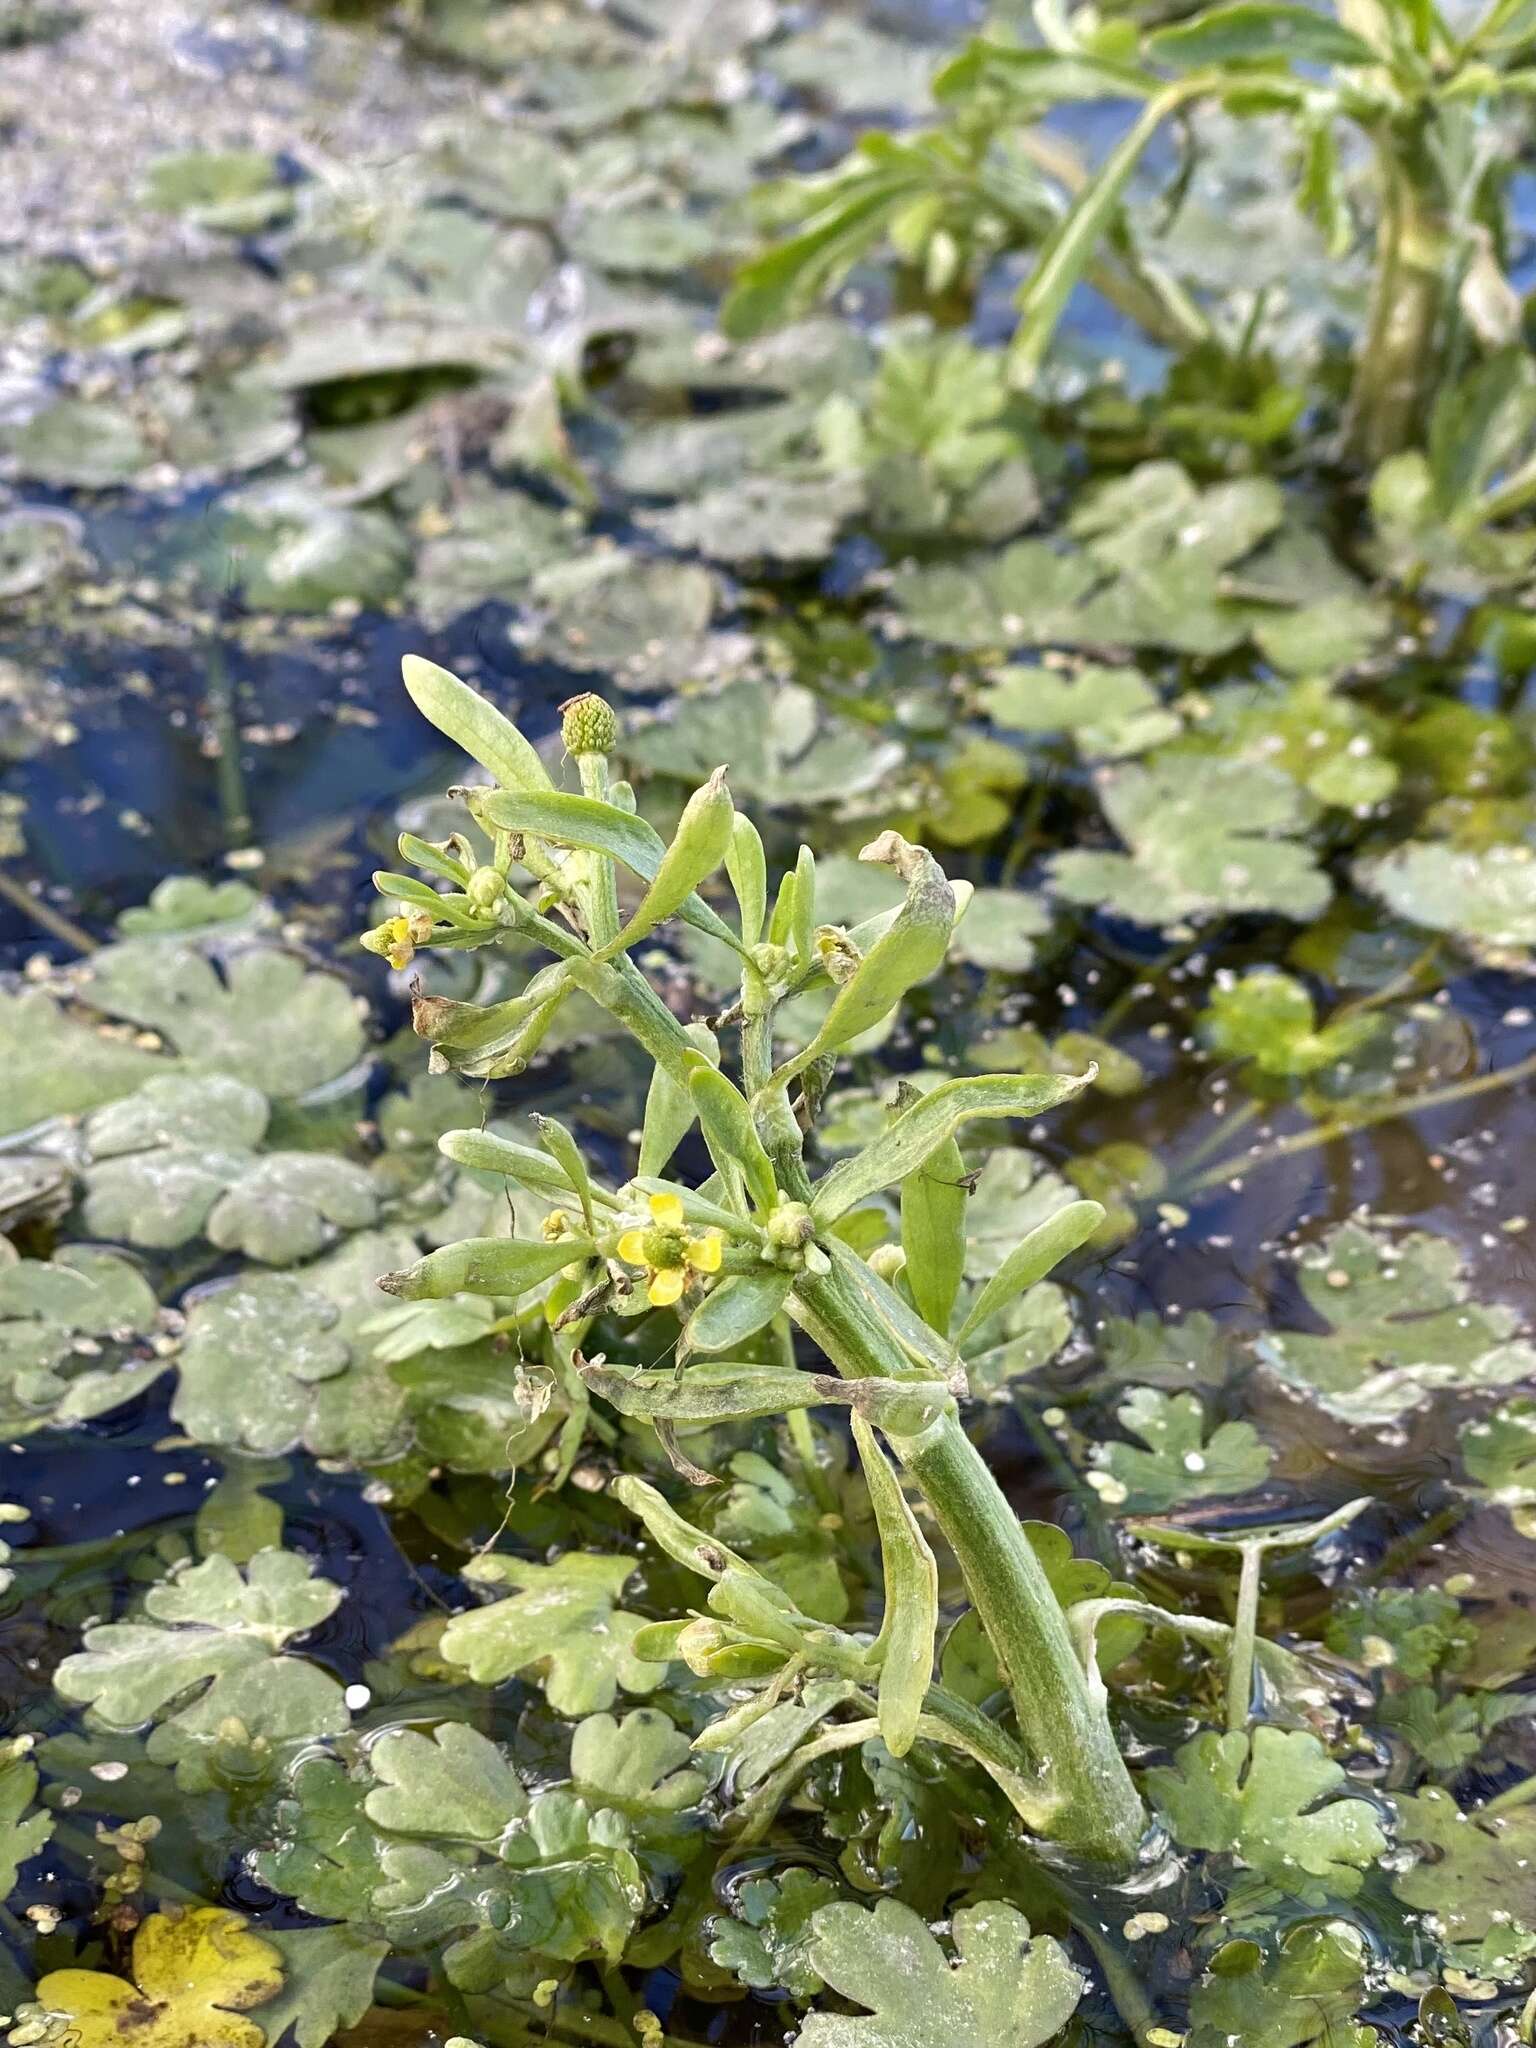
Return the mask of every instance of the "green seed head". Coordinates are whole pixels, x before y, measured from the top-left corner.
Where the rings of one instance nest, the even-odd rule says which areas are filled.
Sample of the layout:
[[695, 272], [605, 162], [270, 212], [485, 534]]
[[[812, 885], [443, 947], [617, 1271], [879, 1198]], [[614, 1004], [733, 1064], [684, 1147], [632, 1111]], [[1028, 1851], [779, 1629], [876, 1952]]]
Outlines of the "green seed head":
[[606, 754], [612, 751], [618, 740], [618, 723], [613, 709], [600, 697], [587, 693], [572, 698], [562, 705], [562, 742], [567, 752], [574, 757], [589, 753]]

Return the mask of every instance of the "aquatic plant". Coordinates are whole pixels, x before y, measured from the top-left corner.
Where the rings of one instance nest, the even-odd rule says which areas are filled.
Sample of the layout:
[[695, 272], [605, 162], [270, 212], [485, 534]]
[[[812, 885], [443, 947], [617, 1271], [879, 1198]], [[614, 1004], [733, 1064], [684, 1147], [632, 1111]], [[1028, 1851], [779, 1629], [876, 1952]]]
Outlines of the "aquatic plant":
[[[1105, 1214], [1097, 1202], [1072, 1203], [1023, 1238], [963, 1317], [956, 1314], [965, 1256], [966, 1172], [956, 1135], [972, 1119], [1035, 1118], [1078, 1092], [1091, 1076], [986, 1074], [904, 1091], [879, 1138], [813, 1178], [806, 1144], [839, 1052], [882, 1023], [942, 962], [965, 899], [926, 850], [886, 832], [860, 858], [896, 871], [905, 891], [899, 907], [847, 930], [818, 920], [812, 850], [772, 888], [759, 832], [733, 805], [722, 766], [687, 800], [669, 844], [635, 812], [630, 788], [609, 778], [617, 721], [605, 702], [587, 695], [566, 706], [561, 738], [581, 773], [581, 795], [556, 791], [535, 750], [484, 700], [435, 665], [408, 657], [406, 681], [418, 706], [497, 778], [496, 787], [464, 792], [469, 814], [497, 849], [493, 863], [470, 870], [453, 844], [422, 850], [450, 890], [379, 878], [409, 908], [364, 938], [402, 966], [415, 948], [537, 941], [555, 959], [496, 1007], [417, 1000], [417, 1027], [448, 1065], [472, 1048], [486, 1077], [521, 1072], [572, 997], [593, 999], [639, 1040], [653, 1064], [636, 1176], [616, 1190], [600, 1186], [562, 1125], [542, 1121], [543, 1153], [468, 1131], [444, 1138], [450, 1156], [562, 1201], [536, 1240], [490, 1238], [445, 1246], [382, 1284], [406, 1301], [480, 1294], [512, 1300], [559, 1276], [547, 1310], [583, 1385], [656, 1427], [683, 1472], [711, 1484], [678, 1448], [678, 1426], [739, 1421], [832, 1403], [847, 1407], [882, 1541], [887, 1617], [872, 1643], [817, 1624], [744, 1559], [685, 1524], [644, 1481], [620, 1478], [615, 1487], [668, 1552], [711, 1582], [710, 1620], [640, 1633], [639, 1653], [681, 1655], [703, 1675], [757, 1668], [783, 1692], [788, 1677], [836, 1675], [875, 1696], [874, 1724], [897, 1757], [922, 1733], [984, 1763], [1031, 1830], [1120, 1873], [1132, 1867], [1146, 1823], [1107, 1715], [1048, 1577], [957, 1414], [966, 1379], [957, 1343], [1035, 1284], [1091, 1234]], [[884, 1447], [917, 1489], [959, 1562], [1011, 1700], [1011, 1735], [932, 1682], [938, 1614], [936, 1565]], [[631, 958], [632, 950], [674, 916], [727, 945], [741, 963], [738, 999], [715, 1020], [678, 1021]], [[579, 1347], [602, 1313], [640, 1313], [647, 1305], [678, 1309], [677, 1366], [630, 1371], [583, 1358]], [[809, 1042], [790, 1052], [774, 1036], [781, 1004], [822, 990], [832, 998]], [[887, 1188], [900, 1200], [901, 1238], [861, 1254], [850, 1241]], [[666, 1168], [696, 1123], [714, 1169], [698, 1187], [667, 1179]], [[697, 892], [723, 868], [737, 903], [733, 927]], [[801, 1369], [792, 1332], [813, 1342], [832, 1373]], [[620, 913], [619, 875], [644, 884], [637, 905]], [[532, 902], [509, 884], [514, 862], [536, 883]], [[739, 1082], [727, 1072], [720, 1035], [737, 1044]]]
[[[1179, 274], [1178, 262], [1129, 222], [1123, 202], [1148, 150], [1167, 126], [1181, 133], [1160, 233], [1174, 221], [1202, 159], [1201, 110], [1256, 122], [1294, 165], [1296, 205], [1317, 225], [1335, 262], [1365, 239], [1370, 249], [1369, 311], [1356, 341], [1344, 431], [1356, 458], [1372, 466], [1418, 439], [1428, 396], [1473, 343], [1495, 350], [1519, 339], [1521, 300], [1505, 274], [1503, 196], [1516, 156], [1502, 130], [1525, 95], [1534, 37], [1518, 0], [1493, 0], [1469, 26], [1434, 5], [1343, 5], [1321, 9], [1275, 0], [1232, 0], [1194, 11], [1113, 12], [1041, 2], [1033, 11], [1037, 40], [1026, 46], [989, 33], [941, 67], [933, 85], [943, 122], [917, 136], [870, 131], [836, 169], [772, 186], [760, 200], [764, 219], [795, 231], [745, 267], [724, 310], [728, 330], [748, 334], [807, 305], [886, 240], [936, 297], [969, 282], [999, 253], [1032, 250], [1008, 354], [1009, 376], [1020, 389], [1035, 385], [1072, 292], [1087, 277], [1157, 338], [1181, 349], [1240, 336]], [[1053, 110], [1096, 100], [1129, 104], [1135, 118], [1091, 173], [1042, 124]], [[1363, 144], [1372, 168], [1362, 181], [1353, 161]]]

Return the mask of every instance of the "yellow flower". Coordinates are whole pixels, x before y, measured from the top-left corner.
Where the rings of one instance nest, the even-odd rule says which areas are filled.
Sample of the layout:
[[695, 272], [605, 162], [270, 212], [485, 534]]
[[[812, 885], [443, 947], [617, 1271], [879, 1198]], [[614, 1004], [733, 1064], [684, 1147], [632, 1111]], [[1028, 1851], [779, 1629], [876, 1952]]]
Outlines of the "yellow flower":
[[415, 942], [409, 920], [403, 916], [395, 916], [362, 934], [360, 942], [364, 948], [383, 957], [398, 971], [409, 965], [415, 954]]
[[676, 1193], [649, 1195], [650, 1226], [629, 1229], [618, 1240], [617, 1253], [622, 1261], [646, 1269], [648, 1301], [659, 1307], [674, 1305], [681, 1297], [692, 1273], [711, 1274], [720, 1271], [723, 1253], [723, 1234], [714, 1228], [695, 1236], [686, 1230], [684, 1205]]

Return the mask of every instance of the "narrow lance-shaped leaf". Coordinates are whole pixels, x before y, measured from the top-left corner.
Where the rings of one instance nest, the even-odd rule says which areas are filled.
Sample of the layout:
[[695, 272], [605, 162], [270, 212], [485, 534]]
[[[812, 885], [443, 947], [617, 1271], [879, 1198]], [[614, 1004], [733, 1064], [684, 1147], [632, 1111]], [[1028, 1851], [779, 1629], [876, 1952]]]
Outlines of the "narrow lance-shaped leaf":
[[679, 1516], [656, 1488], [634, 1475], [622, 1474], [611, 1483], [609, 1493], [642, 1522], [649, 1535], [669, 1557], [699, 1575], [718, 1582], [730, 1568], [756, 1577], [754, 1568], [724, 1544], [698, 1530]]
[[[599, 799], [552, 791], [500, 790], [486, 794], [472, 793], [469, 800], [472, 814], [494, 828], [525, 833], [549, 842], [610, 855], [649, 884], [657, 878], [668, 846], [648, 823], [627, 811]], [[731, 928], [696, 895], [687, 895], [676, 910], [685, 922], [741, 951], [741, 943]]]
[[685, 1339], [689, 1351], [719, 1352], [740, 1345], [770, 1322], [786, 1303], [793, 1281], [793, 1273], [765, 1266], [755, 1272], [727, 1275], [704, 1299], [686, 1324]]
[[401, 858], [412, 866], [440, 876], [462, 890], [468, 879], [469, 869], [467, 864], [445, 852], [442, 847], [424, 840], [409, 832], [401, 832], [397, 840], [397, 849]]
[[999, 84], [1017, 91], [1020, 97], [1051, 104], [1074, 99], [1130, 98], [1154, 93], [1162, 82], [1154, 73], [1088, 56], [1079, 49], [1017, 47], [978, 36], [957, 56], [943, 63], [930, 82], [934, 98], [942, 104], [965, 99], [984, 83]]
[[680, 817], [677, 828], [636, 911], [609, 945], [597, 956], [603, 959], [624, 951], [659, 924], [683, 909], [701, 882], [720, 866], [730, 845], [734, 808], [725, 780], [725, 769], [721, 766], [690, 797]]
[[964, 1179], [965, 1163], [952, 1136], [940, 1143], [919, 1168], [901, 1181], [901, 1244], [906, 1257], [905, 1275], [915, 1306], [928, 1324], [943, 1336], [947, 1331], [963, 1275], [965, 1257], [967, 1192]]
[[554, 963], [531, 982], [523, 995], [495, 1005], [481, 1006], [421, 993], [412, 996], [412, 1029], [432, 1047], [431, 1071], [451, 1070], [471, 1078], [498, 1078], [523, 1072], [574, 986], [566, 964]]
[[837, 194], [804, 231], [743, 267], [721, 310], [721, 329], [732, 338], [750, 338], [806, 307], [872, 244], [883, 228], [887, 214], [921, 186], [910, 174], [861, 178], [851, 192]]
[[[448, 1159], [467, 1169], [499, 1174], [537, 1193], [561, 1200], [577, 1195], [577, 1188], [558, 1161], [533, 1148], [518, 1143], [490, 1131], [461, 1130], [444, 1133], [438, 1141], [438, 1150]], [[605, 1205], [612, 1206], [612, 1198], [598, 1190], [593, 1192]]]
[[767, 905], [767, 883], [766, 856], [761, 837], [751, 819], [740, 812], [733, 816], [730, 844], [725, 857], [727, 872], [738, 903], [744, 945], [750, 948], [758, 943], [762, 935]]
[[971, 1332], [1049, 1274], [1065, 1258], [1087, 1241], [1103, 1221], [1106, 1211], [1097, 1201], [1085, 1200], [1067, 1204], [1026, 1235], [980, 1290], [966, 1317], [956, 1340], [961, 1345]]
[[431, 1253], [408, 1268], [381, 1276], [378, 1284], [385, 1291], [408, 1300], [441, 1299], [461, 1292], [514, 1299], [568, 1266], [592, 1255], [595, 1248], [589, 1240], [566, 1239], [551, 1243], [499, 1238], [468, 1239]]
[[[697, 1110], [690, 1090], [664, 1066], [653, 1067], [643, 1118], [638, 1170], [640, 1176], [655, 1176], [663, 1171], [696, 1119]], [[717, 1039], [704, 1023], [696, 1021], [685, 1026], [685, 1034], [711, 1066], [718, 1066], [720, 1055]]]
[[382, 896], [422, 908], [439, 921], [462, 926], [484, 922], [463, 894], [445, 895], [418, 878], [385, 870], [376, 870], [371, 877], [374, 888]]
[[1093, 1077], [1091, 1073], [1080, 1076], [975, 1076], [942, 1083], [904, 1113], [860, 1154], [837, 1165], [817, 1184], [810, 1206], [819, 1226], [829, 1225], [876, 1193], [912, 1173], [967, 1120], [979, 1117], [1032, 1118], [1078, 1095]]
[[807, 845], [801, 844], [797, 854], [793, 896], [791, 900], [790, 935], [793, 954], [797, 961], [808, 964], [815, 958], [814, 942], [816, 889], [814, 853]]
[[706, 1601], [710, 1609], [761, 1642], [773, 1643], [794, 1656], [812, 1649], [808, 1631], [815, 1628], [817, 1660], [823, 1663], [842, 1662], [839, 1651], [862, 1667], [868, 1650], [836, 1629], [817, 1626], [802, 1615], [781, 1589], [758, 1574], [729, 1568], [717, 1581]]
[[679, 1186], [663, 1178], [637, 1175], [628, 1187], [636, 1193], [646, 1195], [674, 1195], [682, 1204], [686, 1221], [691, 1224], [720, 1229], [733, 1239], [759, 1241], [761, 1234], [738, 1214], [722, 1206], [710, 1197], [719, 1190], [713, 1180], [705, 1185], [709, 1192]]
[[1045, 241], [1019, 296], [1020, 317], [1009, 348], [1010, 378], [1018, 388], [1033, 386], [1068, 300], [1093, 259], [1141, 157], [1162, 122], [1201, 87], [1196, 81], [1181, 81], [1151, 100]]
[[938, 1575], [935, 1559], [893, 1469], [868, 1424], [856, 1413], [851, 1423], [880, 1535], [886, 1611], [875, 1651], [883, 1653], [877, 1698], [881, 1737], [894, 1756], [905, 1756], [915, 1738], [923, 1701], [931, 1681], [938, 1616]]
[[755, 1205], [766, 1215], [774, 1206], [776, 1187], [773, 1165], [759, 1138], [748, 1103], [731, 1081], [699, 1054], [690, 1058], [689, 1090], [716, 1168], [728, 1178], [734, 1173], [742, 1177]]
[[942, 964], [956, 917], [956, 895], [936, 860], [923, 848], [911, 845], [898, 834], [889, 831], [861, 850], [860, 859], [895, 868], [907, 886], [907, 895], [888, 931], [871, 947], [838, 990], [824, 1023], [813, 1039], [775, 1078], [784, 1083], [826, 1054], [835, 1051], [888, 1016], [909, 989], [927, 979]]
[[439, 665], [412, 654], [402, 660], [402, 674], [406, 689], [419, 710], [448, 737], [490, 772], [506, 789], [551, 790], [553, 784], [538, 755], [516, 726], [485, 698]]
[[773, 945], [786, 946], [790, 943], [795, 914], [796, 876], [794, 871], [786, 871], [781, 876], [768, 926], [768, 939]]
[[1235, 4], [1216, 6], [1151, 32], [1146, 41], [1150, 55], [1179, 69], [1252, 62], [1355, 66], [1381, 64], [1383, 54], [1333, 15], [1286, 0], [1235, 0]]
[[596, 1227], [593, 1210], [593, 1189], [584, 1158], [571, 1132], [555, 1118], [535, 1114], [532, 1119], [539, 1132], [541, 1142], [562, 1171], [576, 1192], [588, 1234], [594, 1234]]

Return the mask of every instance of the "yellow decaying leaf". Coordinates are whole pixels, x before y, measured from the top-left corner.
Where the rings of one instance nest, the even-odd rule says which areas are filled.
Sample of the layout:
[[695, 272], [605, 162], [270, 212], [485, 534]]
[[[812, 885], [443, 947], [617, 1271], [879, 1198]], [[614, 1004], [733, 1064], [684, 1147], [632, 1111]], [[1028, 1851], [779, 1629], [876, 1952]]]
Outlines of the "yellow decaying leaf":
[[146, 1920], [133, 1940], [132, 1982], [106, 1972], [70, 1968], [46, 1974], [37, 1987], [37, 2000], [49, 2010], [68, 2013], [81, 2048], [266, 2048], [263, 2029], [238, 2015], [277, 1996], [283, 1981], [280, 1953], [271, 1945], [248, 1931], [241, 1915], [206, 1906], [181, 1915], [155, 1914]]

